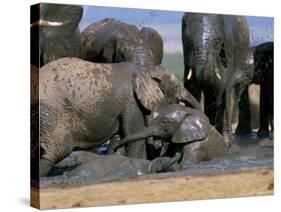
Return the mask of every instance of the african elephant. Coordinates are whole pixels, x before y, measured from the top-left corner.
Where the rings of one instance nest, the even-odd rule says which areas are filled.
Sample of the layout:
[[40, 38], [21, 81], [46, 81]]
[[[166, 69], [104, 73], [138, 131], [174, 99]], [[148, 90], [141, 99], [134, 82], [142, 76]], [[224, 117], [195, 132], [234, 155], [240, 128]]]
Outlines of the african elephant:
[[[40, 122], [40, 174], [45, 175], [49, 172], [53, 165], [71, 153], [74, 148], [91, 148], [99, 145], [105, 142], [117, 133], [124, 137], [144, 129], [144, 115], [151, 113], [170, 103], [177, 102], [182, 102], [194, 108], [201, 108], [196, 99], [189, 93], [173, 75], [160, 66], [146, 65], [146, 66], [129, 63], [103, 64], [94, 63], [76, 58], [61, 58], [46, 65], [41, 69], [39, 78]], [[141, 140], [129, 145], [127, 154], [129, 157], [142, 158], [146, 158], [145, 145]]]
[[[252, 132], [251, 121], [250, 104], [249, 99], [249, 94], [248, 92], [249, 86], [246, 86], [239, 99], [238, 100], [239, 116], [238, 120], [238, 124], [235, 130], [236, 135], [242, 135], [249, 134]], [[253, 83], [254, 73], [254, 57], [253, 55], [256, 47], [255, 46], [253, 47], [249, 47], [245, 66], [245, 70], [248, 74], [249, 78]]]
[[31, 48], [34, 55], [31, 56], [31, 63], [37, 66], [37, 67], [41, 67], [46, 64], [56, 59], [64, 57], [80, 57], [81, 53], [81, 37], [78, 26], [83, 14], [83, 6], [73, 5], [54, 4], [46, 3], [41, 3], [31, 7], [32, 12], [31, 23]]
[[137, 26], [121, 22], [112, 18], [108, 18], [90, 25], [82, 32], [82, 58], [89, 61], [96, 62], [106, 63], [129, 62], [139, 64], [160, 65], [163, 55], [163, 42], [161, 37], [158, 32], [151, 28], [144, 27], [139, 30]]
[[209, 118], [211, 124], [215, 126], [228, 142], [232, 142], [232, 131], [231, 126], [232, 110], [231, 95], [234, 87], [239, 87], [239, 95], [250, 82], [247, 75], [244, 72], [245, 61], [247, 56], [247, 51], [249, 44], [249, 31], [247, 22], [245, 17], [239, 16], [194, 13], [185, 13], [182, 19], [182, 38], [185, 70], [184, 73], [184, 86], [200, 101], [202, 91], [204, 95], [204, 111]]
[[169, 143], [170, 147], [167, 148], [167, 154], [173, 155], [177, 152], [183, 152], [181, 164], [196, 163], [216, 157], [224, 156], [228, 151], [229, 147], [222, 137], [215, 128], [211, 126], [208, 119], [202, 111], [186, 107], [179, 104], [171, 104], [159, 110], [159, 115], [154, 119], [149, 127], [137, 133], [127, 136], [113, 147], [117, 149], [121, 146], [127, 143], [133, 142], [140, 139], [151, 137], [155, 139], [160, 139]]
[[[260, 84], [260, 127], [257, 133], [259, 137], [269, 136], [269, 125], [273, 132], [273, 46], [274, 46], [273, 42], [267, 42], [257, 46], [253, 48], [252, 53], [253, 61], [254, 65], [251, 69], [252, 73], [252, 83]], [[239, 123], [237, 128], [236, 133], [241, 134], [245, 134], [251, 132], [250, 118], [249, 104], [248, 93], [246, 93], [243, 98], [241, 104], [244, 104], [244, 106], [241, 110], [239, 107], [241, 118], [239, 115]], [[245, 121], [245, 116], [249, 118]], [[243, 131], [243, 129], [247, 129], [247, 131]]]
[[99, 156], [96, 158], [88, 161], [80, 165], [69, 173], [66, 173], [67, 176], [77, 176], [89, 178], [96, 180], [100, 179], [104, 180], [106, 178], [114, 178], [118, 177], [118, 178], [126, 176], [138, 176], [147, 174], [151, 173], [155, 173], [171, 171], [175, 170], [176, 167], [174, 166], [181, 158], [181, 156], [178, 152], [173, 158], [167, 157], [159, 157], [151, 161], [143, 159], [129, 158], [125, 156], [119, 155], [113, 155]]
[[273, 97], [274, 99], [273, 92], [273, 60], [274, 62], [273, 54], [273, 50], [274, 46], [273, 42], [268, 42], [260, 45], [256, 47], [254, 54], [255, 69], [255, 73], [257, 73], [254, 78], [254, 83], [259, 83], [261, 87], [260, 100], [260, 128], [258, 132], [258, 136], [267, 136], [269, 133], [269, 125], [273, 133]]

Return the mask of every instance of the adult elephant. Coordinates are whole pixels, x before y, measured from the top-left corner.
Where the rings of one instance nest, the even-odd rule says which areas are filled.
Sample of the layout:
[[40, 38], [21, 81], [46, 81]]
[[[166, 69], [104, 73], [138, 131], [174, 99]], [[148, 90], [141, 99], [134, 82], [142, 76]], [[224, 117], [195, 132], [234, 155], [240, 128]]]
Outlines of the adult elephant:
[[108, 18], [90, 25], [82, 32], [82, 58], [89, 61], [96, 62], [107, 63], [130, 62], [137, 64], [143, 64], [141, 65], [152, 64], [157, 65], [161, 63], [163, 56], [163, 42], [161, 37], [158, 32], [151, 28], [144, 27], [139, 30], [137, 26], [121, 22], [112, 18]]
[[254, 54], [255, 72], [254, 83], [260, 84], [260, 122], [260, 127], [258, 133], [261, 137], [269, 135], [269, 125], [273, 133], [273, 97], [274, 99], [273, 92], [273, 60], [274, 62], [273, 54], [273, 50], [274, 46], [273, 42], [268, 42], [260, 45], [256, 47]]
[[[174, 76], [160, 66], [146, 65], [146, 66], [129, 63], [107, 64], [94, 63], [76, 58], [61, 58], [42, 67], [39, 78], [40, 122], [40, 174], [45, 176], [55, 164], [71, 153], [74, 148], [91, 148], [99, 145], [105, 142], [117, 133], [122, 136], [127, 136], [136, 132], [143, 130], [145, 125], [144, 120], [144, 116], [163, 107], [168, 104], [182, 102], [194, 108], [200, 108], [198, 101], [188, 92]], [[128, 145], [127, 155], [131, 157], [142, 158], [146, 158], [145, 143], [141, 140]]]
[[250, 82], [247, 75], [243, 71], [245, 64], [249, 42], [249, 31], [247, 22], [245, 17], [239, 16], [194, 13], [185, 13], [182, 19], [182, 37], [185, 69], [184, 76], [184, 86], [200, 101], [202, 91], [204, 94], [204, 111], [209, 118], [212, 125], [215, 125], [219, 132], [221, 132], [226, 140], [231, 143], [232, 137], [231, 121], [232, 115], [232, 106], [231, 99], [233, 88], [236, 87], [239, 96], [244, 89]]
[[[267, 42], [254, 47], [251, 51], [254, 65], [250, 69], [252, 73], [252, 83], [259, 84], [260, 86], [260, 127], [257, 134], [260, 137], [265, 137], [269, 136], [269, 128], [270, 126], [273, 133], [273, 70], [273, 50], [274, 46], [273, 42]], [[239, 123], [237, 128], [236, 133], [241, 135], [246, 134], [251, 132], [250, 119], [249, 103], [248, 94], [246, 90], [241, 102], [239, 105]], [[249, 117], [246, 121], [245, 117]]]
[[[80, 57], [81, 53], [81, 37], [80, 32], [78, 26], [83, 14], [83, 6], [73, 5], [54, 4], [46, 3], [41, 3], [36, 5], [32, 6], [31, 27], [31, 47], [35, 55], [33, 56], [31, 58], [31, 63], [39, 67], [59, 58], [66, 57]], [[39, 55], [36, 55], [37, 51]]]

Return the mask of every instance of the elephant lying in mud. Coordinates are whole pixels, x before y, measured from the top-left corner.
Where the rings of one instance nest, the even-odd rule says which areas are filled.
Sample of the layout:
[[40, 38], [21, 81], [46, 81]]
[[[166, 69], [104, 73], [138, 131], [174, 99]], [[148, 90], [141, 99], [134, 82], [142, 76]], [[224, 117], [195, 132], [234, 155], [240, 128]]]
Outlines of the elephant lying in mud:
[[157, 31], [148, 27], [143, 27], [139, 30], [137, 26], [121, 22], [115, 19], [108, 18], [98, 22], [94, 23], [88, 26], [82, 33], [82, 58], [94, 62], [110, 63], [127, 62], [131, 62], [137, 64], [148, 65], [160, 65], [163, 57], [163, 42], [161, 37]]
[[[195, 99], [181, 84], [173, 75], [160, 66], [143, 66], [130, 63], [106, 64], [100, 64], [89, 62], [76, 58], [61, 58], [46, 65], [41, 69], [39, 79], [40, 85], [39, 89], [40, 109], [40, 176], [46, 176], [53, 166], [72, 152], [73, 148], [78, 148], [83, 149], [92, 148], [104, 143], [116, 134], [121, 135], [121, 138], [138, 132], [143, 130], [145, 125], [144, 116], [158, 110], [168, 104], [182, 102], [194, 108], [200, 108], [199, 103]], [[127, 154], [129, 157], [140, 158], [146, 158], [145, 144], [143, 139], [128, 145]]]
[[201, 161], [223, 156], [227, 153], [229, 148], [230, 148], [215, 128], [211, 126], [207, 117], [200, 110], [188, 108], [178, 104], [171, 104], [161, 109], [159, 115], [154, 119], [149, 127], [138, 133], [127, 136], [118, 144], [113, 148], [117, 149], [124, 144], [133, 142], [140, 139], [151, 137], [155, 139], [160, 139], [169, 143], [165, 154], [172, 155], [176, 152], [180, 152], [184, 153], [180, 164], [197, 163]]
[[171, 157], [159, 157], [151, 161], [143, 159], [128, 158], [128, 157], [120, 155], [101, 155], [94, 159], [88, 161], [80, 165], [76, 168], [70, 172], [66, 173], [66, 176], [77, 176], [85, 178], [100, 179], [111, 177], [115, 178], [125, 176], [138, 176], [147, 174], [152, 173], [157, 173], [171, 171], [175, 171], [177, 162], [181, 159], [181, 153], [176, 153], [174, 157], [170, 158]]
[[104, 182], [114, 180], [119, 180], [130, 177], [136, 177], [149, 174], [165, 172], [172, 172], [178, 170], [179, 166], [178, 162], [181, 158], [181, 153], [177, 153], [172, 157], [159, 157], [151, 161], [143, 159], [129, 158], [125, 156], [113, 154], [114, 155], [96, 155], [90, 159], [81, 163], [81, 164], [70, 170], [66, 170], [62, 173], [58, 175], [57, 174], [53, 175], [52, 172], [48, 177], [44, 177], [40, 179], [40, 187], [62, 186], [66, 183], [68, 185], [73, 185], [82, 184], [88, 182]]

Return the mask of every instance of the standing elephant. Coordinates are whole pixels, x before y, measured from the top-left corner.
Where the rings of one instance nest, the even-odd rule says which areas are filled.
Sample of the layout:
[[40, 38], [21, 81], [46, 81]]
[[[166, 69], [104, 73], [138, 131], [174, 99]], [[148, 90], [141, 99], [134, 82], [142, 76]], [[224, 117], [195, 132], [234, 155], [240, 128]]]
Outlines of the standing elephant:
[[[273, 42], [267, 42], [254, 47], [252, 53], [253, 61], [254, 65], [251, 69], [252, 73], [252, 83], [259, 84], [260, 86], [260, 127], [257, 134], [260, 137], [265, 137], [269, 136], [269, 125], [273, 133], [273, 50], [274, 46]], [[246, 93], [241, 102], [243, 105], [242, 109], [239, 108], [240, 113], [239, 114], [239, 123], [235, 133], [242, 135], [251, 132], [250, 120], [249, 102], [248, 93]], [[245, 120], [245, 116], [249, 118], [249, 119]], [[247, 129], [246, 131], [242, 129]]]
[[149, 127], [137, 133], [128, 136], [113, 147], [116, 149], [127, 143], [134, 142], [140, 139], [151, 137], [155, 139], [160, 139], [169, 143], [166, 154], [171, 157], [176, 152], [183, 152], [183, 156], [181, 162], [184, 165], [193, 163], [197, 163], [201, 161], [223, 156], [228, 152], [228, 148], [227, 144], [215, 128], [211, 126], [208, 119], [202, 111], [190, 108], [177, 104], [171, 104], [159, 110], [159, 115], [154, 119]]
[[239, 96], [244, 89], [251, 81], [244, 72], [245, 62], [247, 56], [247, 52], [249, 44], [249, 31], [247, 22], [245, 17], [239, 16], [209, 14], [191, 13], [185, 13], [182, 19], [182, 41], [183, 45], [185, 70], [184, 75], [184, 86], [200, 101], [202, 91], [204, 95], [204, 111], [209, 118], [212, 125], [215, 125], [218, 131], [222, 133], [224, 137], [228, 142], [232, 142], [232, 131], [231, 127], [232, 111], [232, 105], [231, 100], [233, 88], [236, 87]]
[[151, 28], [144, 27], [140, 30], [134, 25], [127, 24], [114, 19], [109, 18], [90, 25], [82, 32], [82, 58], [89, 61], [96, 62], [107, 63], [130, 62], [145, 65], [147, 64], [152, 65], [152, 64], [156, 65], [160, 64], [163, 57], [163, 42], [161, 37], [158, 32]]
[[[54, 4], [46, 3], [40, 3], [40, 4], [32, 6], [33, 13], [32, 11], [33, 16], [31, 18], [31, 45], [32, 51], [35, 55], [31, 57], [31, 63], [39, 67], [59, 58], [66, 57], [80, 57], [81, 53], [81, 37], [78, 26], [83, 14], [83, 6], [73, 5]], [[35, 52], [38, 52], [38, 48], [39, 50], [38, 56]]]
[[254, 83], [260, 84], [260, 127], [258, 131], [258, 136], [262, 137], [269, 135], [269, 125], [271, 128], [272, 133], [273, 131], [273, 97], [274, 99], [273, 92], [273, 60], [274, 62], [273, 54], [273, 50], [274, 46], [273, 42], [268, 42], [260, 45], [256, 47], [254, 54], [255, 72], [254, 79]]
[[[105, 142], [117, 133], [123, 137], [140, 131], [144, 129], [144, 115], [151, 113], [170, 103], [177, 102], [182, 102], [194, 108], [201, 108], [196, 99], [188, 92], [174, 76], [160, 66], [146, 65], [146, 66], [129, 63], [107, 64], [99, 64], [90, 62], [76, 58], [62, 58], [45, 65], [42, 69], [39, 76], [40, 124], [40, 175], [43, 176], [47, 174], [54, 165], [71, 153], [74, 148], [91, 148], [99, 145]], [[146, 158], [145, 143], [141, 140], [128, 145], [128, 157]]]
[[[238, 120], [238, 124], [235, 130], [236, 135], [243, 135], [252, 133], [251, 120], [250, 103], [248, 90], [249, 86], [246, 86], [239, 99], [238, 100], [239, 116]], [[245, 71], [253, 83], [255, 67], [254, 66], [254, 52], [256, 48], [255, 46], [253, 47], [249, 47], [246, 61], [245, 70]]]

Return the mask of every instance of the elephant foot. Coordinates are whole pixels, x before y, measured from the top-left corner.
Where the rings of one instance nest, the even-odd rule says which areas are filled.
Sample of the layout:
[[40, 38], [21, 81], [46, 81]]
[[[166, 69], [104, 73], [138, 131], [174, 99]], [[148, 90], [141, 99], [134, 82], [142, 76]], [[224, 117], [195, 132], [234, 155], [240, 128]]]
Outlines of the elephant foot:
[[229, 148], [227, 153], [230, 154], [232, 154], [239, 153], [241, 150], [240, 146], [234, 142], [233, 143]]
[[238, 126], [235, 131], [235, 134], [239, 136], [248, 135], [252, 133], [252, 129], [249, 127], [240, 127]]
[[273, 137], [273, 131], [269, 133], [269, 139], [272, 140], [273, 140], [274, 135]]
[[268, 129], [260, 128], [257, 133], [257, 136], [260, 138], [264, 138], [269, 136], [269, 130]]
[[222, 135], [224, 140], [228, 150], [233, 144], [235, 139], [235, 137], [232, 133], [228, 134], [227, 133], [223, 133]]

